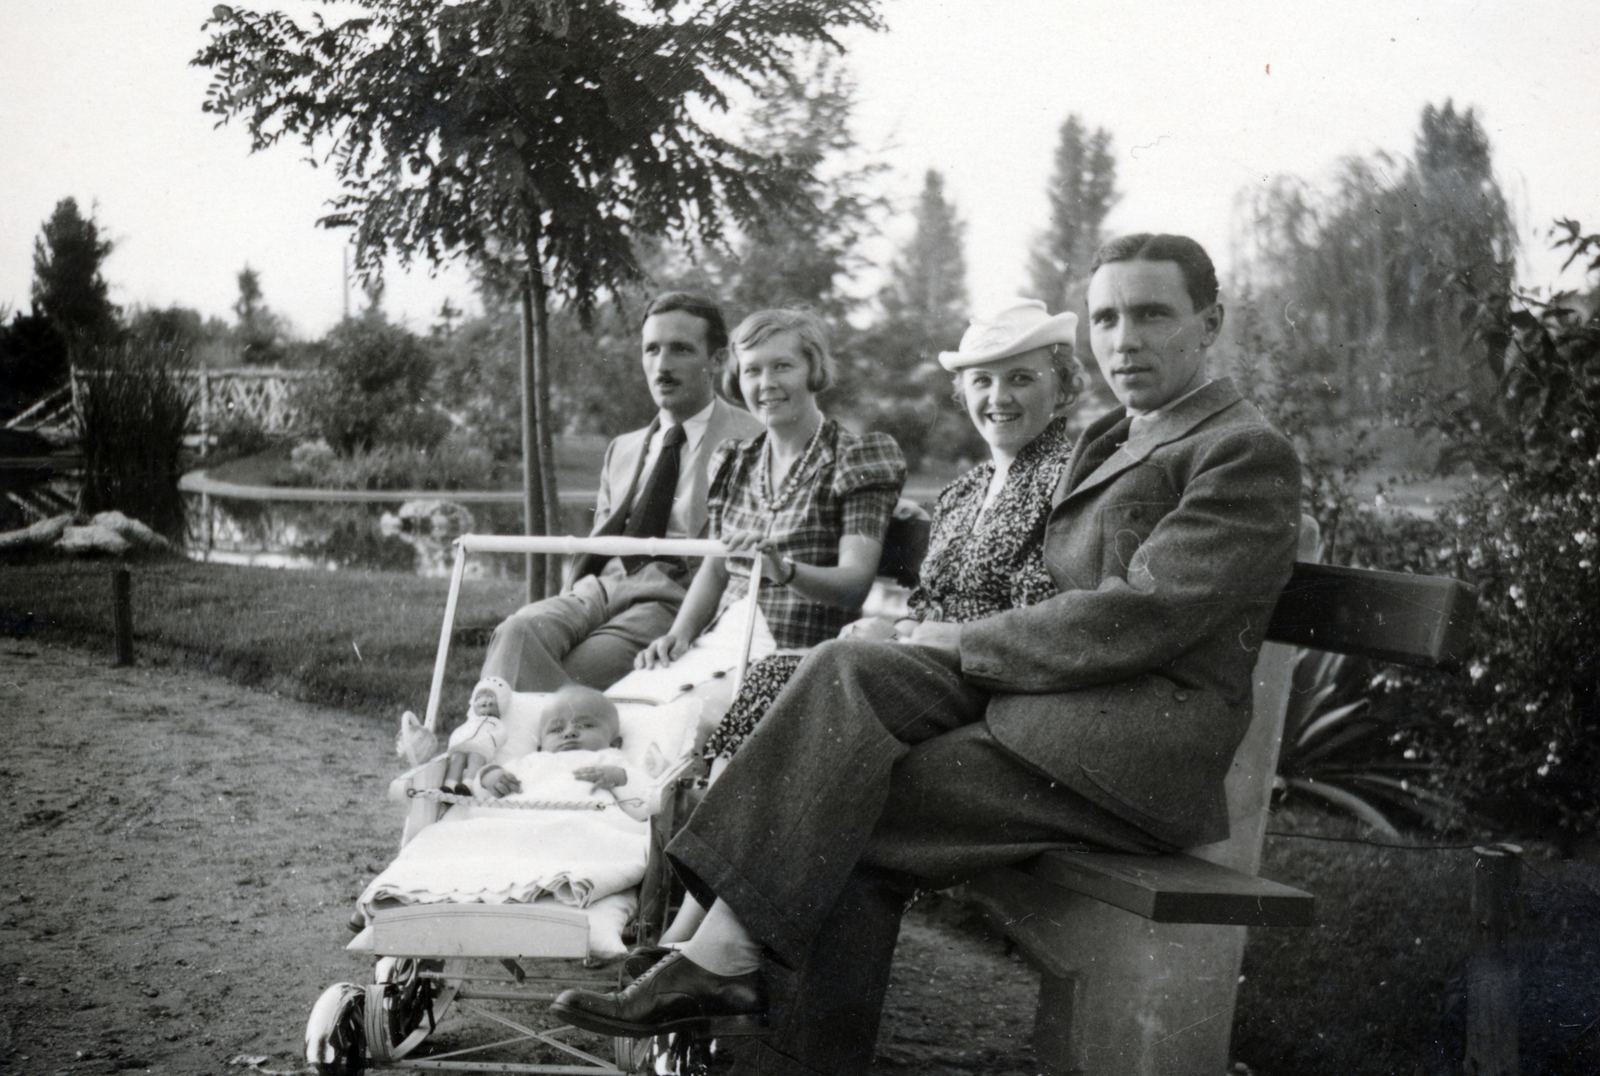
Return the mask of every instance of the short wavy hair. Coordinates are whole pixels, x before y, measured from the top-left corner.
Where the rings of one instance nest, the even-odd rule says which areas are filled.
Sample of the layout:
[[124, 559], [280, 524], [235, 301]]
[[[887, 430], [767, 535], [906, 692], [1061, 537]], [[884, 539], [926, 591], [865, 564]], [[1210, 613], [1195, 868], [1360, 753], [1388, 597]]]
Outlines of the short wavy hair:
[[[1085, 386], [1084, 370], [1077, 360], [1073, 344], [1049, 344], [1051, 368], [1057, 379], [1059, 399], [1055, 409], [1056, 414], [1063, 413], [1077, 401]], [[959, 407], [965, 408], [965, 398], [961, 383], [962, 369], [950, 373], [953, 390], [952, 399]]]
[[1090, 266], [1090, 276], [1105, 264], [1133, 261], [1158, 262], [1169, 261], [1178, 265], [1195, 312], [1206, 310], [1218, 301], [1219, 286], [1215, 268], [1208, 254], [1198, 242], [1189, 237], [1169, 234], [1135, 233], [1110, 240], [1098, 249]]
[[744, 399], [739, 385], [738, 358], [741, 351], [759, 346], [778, 333], [791, 332], [796, 336], [801, 353], [807, 364], [807, 388], [815, 395], [834, 385], [836, 378], [836, 363], [828, 344], [826, 325], [818, 315], [809, 310], [792, 308], [773, 308], [754, 312], [741, 321], [732, 333], [729, 357], [723, 373], [723, 392], [730, 399], [750, 406]]

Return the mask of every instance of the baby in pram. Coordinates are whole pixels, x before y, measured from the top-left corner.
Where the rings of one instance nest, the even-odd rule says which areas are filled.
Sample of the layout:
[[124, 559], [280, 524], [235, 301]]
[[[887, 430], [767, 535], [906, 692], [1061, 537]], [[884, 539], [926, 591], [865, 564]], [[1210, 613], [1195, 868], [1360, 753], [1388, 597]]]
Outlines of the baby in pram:
[[553, 901], [586, 912], [590, 923], [590, 956], [617, 956], [623, 949], [619, 932], [637, 906], [635, 888], [646, 872], [649, 854], [649, 816], [657, 806], [671, 757], [688, 757], [697, 724], [699, 702], [687, 699], [664, 707], [622, 703], [630, 712], [625, 724], [612, 700], [591, 689], [573, 686], [549, 695], [503, 693], [497, 704], [504, 717], [464, 724], [452, 738], [452, 754], [486, 754], [491, 760], [460, 786], [469, 794], [466, 802], [457, 802], [438, 821], [415, 830], [397, 858], [362, 892], [358, 913], [364, 924], [385, 908], [421, 904], [521, 904]]
[[[615, 704], [598, 690], [575, 684], [564, 686], [549, 697], [540, 720], [533, 751], [503, 763], [490, 762], [505, 744], [503, 713], [508, 714], [512, 692], [502, 679], [490, 676], [475, 688], [467, 719], [450, 738], [444, 787], [466, 797], [478, 794], [496, 798], [543, 793], [559, 799], [572, 791], [571, 780], [591, 783], [590, 793], [641, 785], [629, 773], [628, 760], [621, 750], [620, 719]], [[633, 818], [647, 818], [644, 801], [618, 793], [617, 804]], [[660, 773], [667, 763], [657, 748], [645, 761], [652, 777]], [[470, 785], [460, 779], [476, 766]], [[582, 758], [565, 757], [572, 752], [582, 752]]]
[[[579, 685], [569, 685], [552, 694], [541, 719], [535, 751], [501, 764], [492, 762], [479, 769], [474, 780], [481, 791], [492, 797], [548, 795], [557, 798], [572, 793], [572, 781], [590, 783], [590, 794], [610, 791], [622, 811], [638, 821], [648, 817], [648, 801], [627, 794], [641, 791], [645, 781], [636, 779], [621, 748], [620, 720], [616, 706], [599, 691]], [[658, 775], [667, 763], [654, 744], [646, 759], [647, 777]]]

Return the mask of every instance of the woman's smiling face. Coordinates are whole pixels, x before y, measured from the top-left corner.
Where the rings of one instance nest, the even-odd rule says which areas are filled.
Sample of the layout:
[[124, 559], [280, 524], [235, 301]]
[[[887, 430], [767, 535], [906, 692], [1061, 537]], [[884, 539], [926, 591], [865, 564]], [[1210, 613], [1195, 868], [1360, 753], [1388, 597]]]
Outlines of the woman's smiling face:
[[1041, 433], [1054, 417], [1063, 392], [1048, 348], [1038, 348], [1021, 354], [961, 369], [960, 388], [969, 417], [992, 451], [1012, 457]]
[[795, 332], [784, 331], [773, 334], [759, 344], [737, 350], [740, 392], [753, 414], [769, 427], [795, 422], [809, 414], [813, 395], [808, 386], [810, 369]]

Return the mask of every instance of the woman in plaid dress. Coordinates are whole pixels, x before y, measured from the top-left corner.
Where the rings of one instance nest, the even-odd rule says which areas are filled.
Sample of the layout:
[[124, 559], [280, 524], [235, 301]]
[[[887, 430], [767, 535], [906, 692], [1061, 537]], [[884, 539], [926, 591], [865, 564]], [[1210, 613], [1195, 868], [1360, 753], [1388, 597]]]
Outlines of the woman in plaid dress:
[[[759, 605], [780, 650], [805, 650], [834, 636], [857, 617], [873, 582], [886, 529], [905, 477], [905, 460], [892, 438], [880, 433], [854, 435], [820, 413], [815, 396], [832, 382], [834, 365], [821, 319], [806, 311], [776, 309], [753, 313], [736, 328], [731, 339], [733, 366], [724, 379], [728, 396], [743, 400], [767, 430], [750, 441], [724, 441], [713, 458], [708, 500], [710, 533], [736, 552], [758, 548], [764, 553]], [[672, 663], [722, 610], [749, 593], [748, 563], [706, 558], [694, 579], [671, 629], [641, 652], [635, 664], [644, 669]]]

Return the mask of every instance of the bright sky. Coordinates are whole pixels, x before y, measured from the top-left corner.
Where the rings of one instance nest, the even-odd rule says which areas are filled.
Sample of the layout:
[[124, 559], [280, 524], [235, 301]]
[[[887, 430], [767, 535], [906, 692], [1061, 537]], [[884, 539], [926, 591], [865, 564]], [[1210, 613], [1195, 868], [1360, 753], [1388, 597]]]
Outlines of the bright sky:
[[[1543, 238], [1555, 216], [1570, 216], [1600, 230], [1600, 94], [1600, 5], [1574, 0], [1357, 0], [1315, 5], [1267, 0], [1077, 3], [1054, 0], [884, 0], [890, 32], [848, 38], [860, 93], [859, 134], [892, 168], [888, 189], [908, 209], [929, 166], [943, 171], [966, 228], [970, 291], [980, 307], [1000, 302], [1024, 284], [1027, 244], [1046, 219], [1044, 191], [1059, 124], [1070, 111], [1112, 132], [1122, 199], [1107, 222], [1113, 231], [1166, 230], [1191, 233], [1226, 266], [1235, 198], [1278, 172], [1326, 179], [1338, 157], [1384, 149], [1408, 154], [1426, 102], [1474, 106], [1491, 139], [1498, 173], [1524, 233], [1525, 280], [1549, 284], [1557, 266]], [[108, 0], [8, 0], [0, 43], [0, 307], [27, 308], [33, 241], [58, 198], [74, 195], [118, 245], [104, 271], [120, 304], [183, 305], [226, 318], [237, 295], [236, 274], [247, 263], [259, 272], [266, 301], [305, 335], [319, 335], [340, 316], [342, 236], [313, 226], [335, 188], [331, 172], [311, 168], [292, 145], [250, 156], [242, 127], [216, 129], [200, 110], [208, 73], [188, 67], [213, 0], [113, 3]], [[425, 328], [447, 294], [457, 306], [472, 304], [467, 276], [458, 271], [390, 276], [385, 307], [417, 328]], [[890, 222], [893, 235], [905, 233], [907, 213]]]

